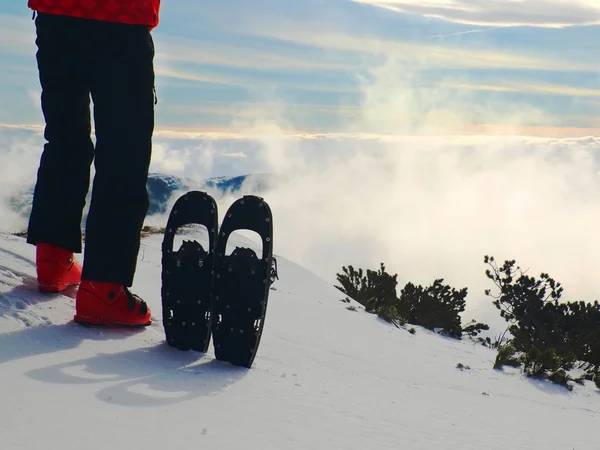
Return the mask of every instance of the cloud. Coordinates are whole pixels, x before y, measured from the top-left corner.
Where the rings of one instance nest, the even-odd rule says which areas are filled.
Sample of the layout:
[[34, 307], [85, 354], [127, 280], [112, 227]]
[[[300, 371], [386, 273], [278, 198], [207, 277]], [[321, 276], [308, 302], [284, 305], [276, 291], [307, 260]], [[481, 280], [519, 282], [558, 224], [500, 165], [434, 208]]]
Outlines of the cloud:
[[246, 41], [238, 42], [234, 45], [217, 42], [211, 42], [209, 48], [202, 40], [169, 35], [161, 34], [157, 41], [157, 59], [172, 63], [186, 63], [245, 69], [273, 71], [298, 71], [305, 72], [317, 70], [343, 70], [351, 67], [348, 62], [340, 58], [325, 57], [324, 55], [305, 54], [297, 49], [291, 54], [280, 49], [265, 48], [264, 43], [258, 44]]
[[233, 152], [231, 153], [223, 153], [222, 157], [228, 158], [243, 159], [247, 159], [247, 155], [245, 153], [241, 152]]
[[344, 28], [342, 24], [327, 26], [316, 24], [307, 24], [301, 27], [290, 20], [283, 19], [268, 26], [258, 18], [240, 26], [244, 31], [254, 36], [275, 39], [290, 43], [339, 52], [346, 52], [346, 57], [353, 61], [357, 70], [377, 64], [390, 57], [400, 57], [419, 65], [426, 65], [430, 68], [455, 69], [524, 69], [538, 72], [553, 71], [573, 72], [578, 71], [596, 71], [599, 65], [594, 61], [570, 60], [568, 55], [557, 56], [548, 53], [547, 49], [524, 50], [495, 48], [491, 46], [469, 46], [387, 38], [373, 33], [360, 35]]
[[41, 99], [40, 92], [32, 89], [27, 89], [27, 94], [32, 103], [32, 105], [37, 109], [35, 110], [40, 111], [42, 107], [41, 104]]
[[575, 97], [600, 97], [600, 89], [588, 88], [543, 82], [537, 84], [529, 83], [522, 81], [502, 81], [497, 84], [491, 85], [492, 84], [466, 83], [460, 83], [450, 82], [444, 83], [446, 86], [458, 89], [475, 90], [498, 92], [509, 92], [534, 93], [556, 95]]
[[365, 3], [405, 13], [416, 14], [466, 24], [492, 26], [521, 26], [562, 27], [576, 25], [594, 25], [600, 23], [600, 2], [593, 0], [574, 2], [570, 0], [519, 0], [515, 1], [499, 0], [429, 0], [425, 1], [417, 0], [352, 0], [358, 3]]
[[509, 131], [515, 132], [521, 127], [560, 125], [556, 118], [526, 102], [513, 99], [509, 101], [499, 96], [480, 97], [475, 90], [455, 88], [453, 79], [448, 80], [442, 77], [423, 83], [424, 73], [428, 68], [414, 65], [399, 58], [389, 58], [385, 63], [370, 70], [362, 79], [361, 114], [348, 126], [349, 130], [389, 135], [440, 135], [468, 133], [472, 127], [484, 127], [489, 126], [504, 127]]
[[157, 61], [155, 71], [157, 76], [169, 80], [169, 79], [193, 83], [191, 87], [196, 87], [206, 84], [239, 87], [249, 91], [253, 91], [278, 88], [279, 89], [283, 88], [292, 90], [309, 91], [326, 91], [346, 93], [355, 92], [355, 86], [347, 82], [342, 82], [327, 84], [318, 79], [308, 79], [303, 82], [292, 80], [278, 79], [274, 80], [272, 76], [266, 77], [264, 73], [246, 73], [242, 74], [228, 73], [217, 73], [208, 69], [200, 67], [192, 69], [179, 68], [176, 64], [167, 64], [161, 61]]
[[18, 231], [25, 228], [26, 224], [22, 217], [15, 211], [16, 204], [20, 203], [22, 199], [12, 197], [19, 195], [34, 184], [38, 165], [43, 143], [39, 137], [39, 127], [22, 125], [23, 126], [0, 126], [0, 176], [0, 232]]
[[0, 14], [0, 23], [2, 23], [2, 27], [0, 27], [0, 55], [23, 56], [34, 55], [36, 50], [35, 41], [35, 30], [34, 23], [30, 19], [19, 16], [7, 14]]

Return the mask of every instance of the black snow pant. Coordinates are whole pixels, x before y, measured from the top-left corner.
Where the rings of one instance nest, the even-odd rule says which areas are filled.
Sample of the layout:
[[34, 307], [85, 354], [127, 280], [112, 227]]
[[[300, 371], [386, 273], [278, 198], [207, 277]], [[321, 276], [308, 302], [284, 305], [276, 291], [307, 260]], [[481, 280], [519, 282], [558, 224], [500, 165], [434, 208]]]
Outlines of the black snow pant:
[[[147, 181], [152, 148], [155, 97], [154, 44], [148, 27], [105, 22], [53, 15], [39, 14], [36, 19], [37, 39], [37, 60], [42, 91], [41, 105], [46, 124], [44, 135], [46, 140], [39, 165], [28, 229], [28, 243], [44, 242], [82, 253], [81, 223], [90, 183], [92, 161], [95, 169], [89, 212], [86, 220], [83, 279], [121, 283], [127, 286], [132, 286], [140, 246], [141, 230], [149, 205]], [[92, 100], [96, 142], [95, 147], [91, 137], [90, 95]]]

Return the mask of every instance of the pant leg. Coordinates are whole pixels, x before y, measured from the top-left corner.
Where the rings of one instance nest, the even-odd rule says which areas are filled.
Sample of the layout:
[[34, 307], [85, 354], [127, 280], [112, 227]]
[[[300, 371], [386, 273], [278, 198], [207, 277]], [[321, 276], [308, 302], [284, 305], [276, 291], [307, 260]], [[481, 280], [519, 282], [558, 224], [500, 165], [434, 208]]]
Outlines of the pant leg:
[[27, 241], [32, 244], [39, 242], [51, 243], [81, 253], [81, 220], [90, 181], [90, 168], [93, 157], [93, 144], [90, 136], [91, 130], [89, 87], [86, 81], [86, 65], [83, 61], [79, 48], [82, 40], [76, 19], [40, 14], [36, 20], [37, 61], [41, 88], [41, 104], [45, 122], [44, 136], [47, 142], [41, 156], [33, 198], [32, 209], [29, 220]]
[[132, 286], [140, 246], [141, 230], [149, 205], [147, 182], [152, 146], [152, 138], [154, 126], [154, 44], [148, 27], [110, 23], [96, 22], [88, 29], [96, 41], [93, 47], [95, 54], [94, 73], [91, 91], [94, 105], [94, 116], [96, 131], [95, 173], [89, 214], [87, 219], [83, 279], [122, 283], [127, 286]]

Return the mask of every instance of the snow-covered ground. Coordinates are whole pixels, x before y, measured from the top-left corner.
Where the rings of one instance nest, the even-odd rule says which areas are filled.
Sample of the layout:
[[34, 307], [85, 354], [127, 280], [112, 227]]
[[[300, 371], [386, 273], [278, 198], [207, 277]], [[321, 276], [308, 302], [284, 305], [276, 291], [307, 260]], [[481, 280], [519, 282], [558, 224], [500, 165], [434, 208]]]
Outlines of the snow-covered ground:
[[[211, 347], [208, 354], [180, 352], [166, 345], [160, 317], [160, 235], [144, 238], [133, 290], [147, 300], [155, 317], [153, 325], [142, 330], [90, 329], [73, 324], [74, 292], [48, 296], [36, 291], [33, 247], [19, 237], [0, 234], [0, 446], [1, 450], [78, 449], [305, 449], [503, 449], [531, 449], [592, 450], [600, 448], [600, 394], [593, 385], [575, 386], [573, 393], [546, 382], [529, 381], [515, 370], [493, 371], [494, 351], [467, 341], [449, 340], [417, 327], [416, 335], [386, 324], [366, 312], [347, 310], [340, 291], [308, 270], [278, 255], [279, 280], [272, 287], [264, 334], [255, 362], [250, 370], [214, 361]], [[231, 243], [246, 245], [249, 241], [239, 236]], [[458, 362], [470, 367], [464, 371], [456, 367]]]

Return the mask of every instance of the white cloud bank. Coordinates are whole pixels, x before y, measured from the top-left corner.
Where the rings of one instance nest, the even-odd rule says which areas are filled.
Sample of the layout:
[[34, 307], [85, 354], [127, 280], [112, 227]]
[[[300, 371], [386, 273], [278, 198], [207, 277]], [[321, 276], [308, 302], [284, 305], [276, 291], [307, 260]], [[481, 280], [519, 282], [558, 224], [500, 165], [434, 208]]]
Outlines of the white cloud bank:
[[600, 24], [600, 1], [596, 0], [453, 0], [353, 0], [359, 3], [366, 3], [402, 12], [443, 19], [459, 23], [486, 26], [526, 26], [559, 27], [577, 25]]

